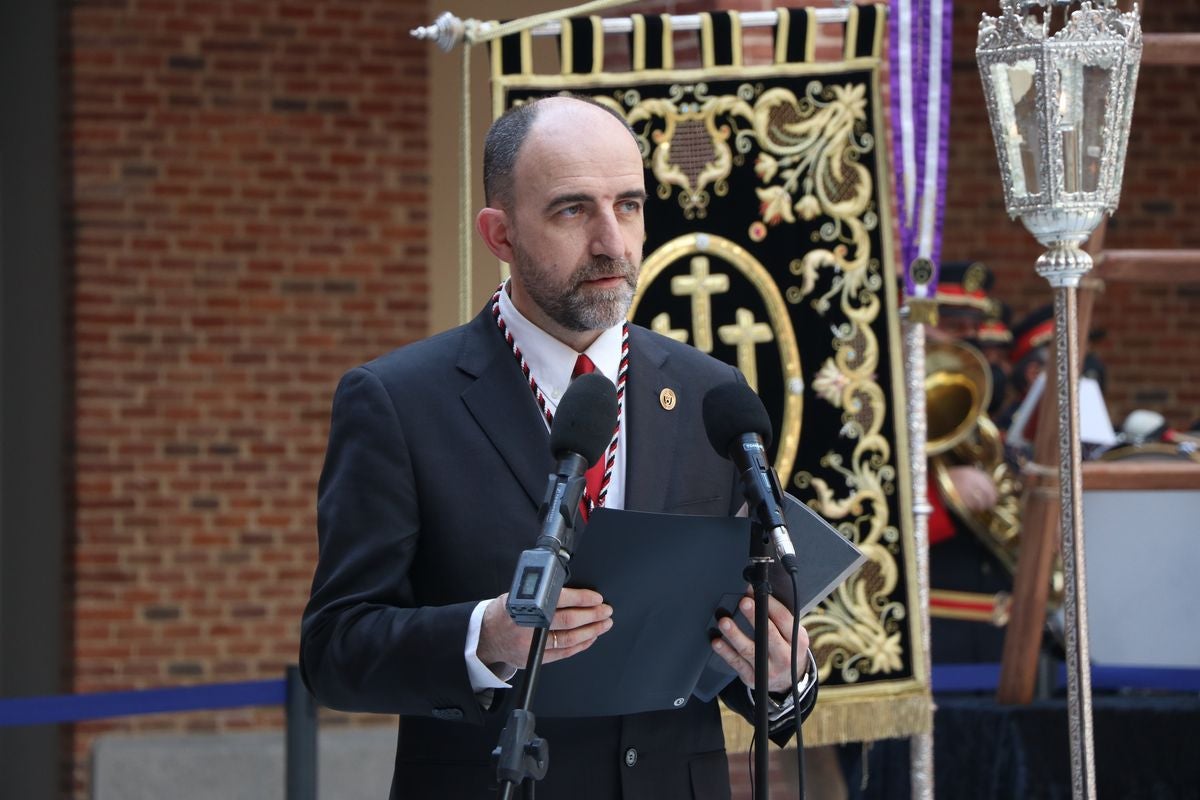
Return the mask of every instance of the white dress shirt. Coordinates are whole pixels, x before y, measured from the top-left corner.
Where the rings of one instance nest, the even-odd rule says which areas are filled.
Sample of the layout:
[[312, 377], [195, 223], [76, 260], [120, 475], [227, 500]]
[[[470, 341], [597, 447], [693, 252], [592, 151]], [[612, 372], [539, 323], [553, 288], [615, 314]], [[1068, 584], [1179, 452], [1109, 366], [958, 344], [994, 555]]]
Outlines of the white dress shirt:
[[[545, 400], [546, 407], [553, 415], [570, 382], [579, 353], [541, 329], [521, 314], [512, 302], [506, 287], [499, 295], [500, 314], [518, 347]], [[488, 689], [511, 688], [508, 682], [515, 670], [510, 671], [501, 678], [478, 658], [477, 649], [483, 614], [490, 600], [485, 600], [476, 606], [471, 616], [464, 649], [467, 668], [473, 689], [478, 693]], [[585, 352], [595, 365], [595, 370], [616, 384], [621, 356], [622, 322], [604, 330]], [[604, 504], [608, 508], [620, 509], [624, 507], [625, 481], [626, 428], [622, 410], [617, 452]], [[537, 531], [530, 531], [530, 546], [537, 537]]]

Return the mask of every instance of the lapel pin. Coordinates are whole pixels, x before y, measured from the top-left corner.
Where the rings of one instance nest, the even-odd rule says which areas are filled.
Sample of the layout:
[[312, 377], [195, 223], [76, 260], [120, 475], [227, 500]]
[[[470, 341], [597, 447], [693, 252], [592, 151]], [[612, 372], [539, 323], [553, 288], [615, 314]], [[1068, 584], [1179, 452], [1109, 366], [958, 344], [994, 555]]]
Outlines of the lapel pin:
[[668, 411], [672, 411], [675, 407], [677, 402], [677, 397], [673, 390], [669, 388], [665, 388], [661, 390], [659, 397], [660, 404], [662, 408]]

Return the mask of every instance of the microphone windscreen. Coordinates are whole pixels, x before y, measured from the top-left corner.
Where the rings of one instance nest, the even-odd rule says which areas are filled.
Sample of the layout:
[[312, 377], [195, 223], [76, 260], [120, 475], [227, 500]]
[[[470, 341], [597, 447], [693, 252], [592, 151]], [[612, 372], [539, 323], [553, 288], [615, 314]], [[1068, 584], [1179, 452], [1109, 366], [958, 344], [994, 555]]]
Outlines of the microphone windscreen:
[[612, 382], [598, 372], [581, 375], [573, 380], [564, 394], [554, 414], [550, 437], [550, 449], [555, 458], [560, 458], [569, 452], [583, 456], [589, 465], [593, 465], [600, 457], [611, 441], [617, 421], [617, 406], [616, 389]]
[[763, 441], [764, 447], [770, 447], [773, 431], [768, 414], [760, 398], [748, 385], [738, 382], [729, 382], [710, 389], [703, 399], [702, 412], [706, 433], [714, 449], [723, 457], [728, 457], [730, 445], [736, 438], [748, 433], [756, 433]]

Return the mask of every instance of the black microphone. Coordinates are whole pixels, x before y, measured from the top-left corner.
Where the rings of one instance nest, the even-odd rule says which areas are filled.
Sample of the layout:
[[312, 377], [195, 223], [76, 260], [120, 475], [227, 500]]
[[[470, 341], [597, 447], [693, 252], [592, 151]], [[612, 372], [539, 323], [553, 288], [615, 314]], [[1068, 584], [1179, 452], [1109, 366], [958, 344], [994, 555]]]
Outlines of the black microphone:
[[744, 383], [732, 382], [719, 385], [708, 391], [703, 399], [702, 414], [709, 441], [719, 454], [732, 460], [739, 472], [750, 514], [772, 537], [778, 557], [789, 572], [796, 572], [798, 565], [783, 510], [783, 492], [774, 468], [767, 463], [766, 450], [772, 439], [772, 427], [766, 410], [757, 394]]
[[615, 385], [600, 373], [590, 373], [574, 378], [564, 395], [555, 413], [550, 434], [550, 450], [558, 462], [555, 472], [549, 476], [547, 490], [539, 511], [540, 532], [534, 548], [523, 551], [517, 565], [507, 603], [509, 615], [519, 625], [530, 627], [548, 627], [556, 610], [559, 596], [567, 574], [566, 566], [574, 549], [574, 535], [581, 499], [586, 486], [585, 471], [600, 458], [611, 441], [616, 424], [618, 410]]

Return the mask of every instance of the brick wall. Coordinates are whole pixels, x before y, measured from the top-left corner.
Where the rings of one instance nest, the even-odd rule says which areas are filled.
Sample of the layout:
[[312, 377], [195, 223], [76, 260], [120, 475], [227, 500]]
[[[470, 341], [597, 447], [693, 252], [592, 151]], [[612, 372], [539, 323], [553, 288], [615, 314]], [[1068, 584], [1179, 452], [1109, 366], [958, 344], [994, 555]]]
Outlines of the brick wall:
[[[72, 287], [74, 427], [70, 450], [75, 521], [69, 568], [71, 691], [84, 691], [276, 677], [296, 653], [297, 627], [315, 555], [313, 495], [325, 442], [330, 393], [344, 368], [424, 334], [427, 326], [427, 44], [409, 41], [408, 30], [430, 17], [425, 4], [402, 0], [78, 0], [64, 9], [66, 202]], [[985, 259], [998, 273], [997, 293], [1021, 313], [1050, 298], [1045, 283], [1031, 271], [1039, 249], [1018, 224], [1007, 222], [973, 54], [976, 22], [991, 0], [961, 0], [956, 5], [954, 103], [945, 258]], [[1186, 220], [1198, 210], [1197, 68], [1150, 67], [1143, 69], [1121, 210], [1108, 232], [1111, 247], [1200, 247], [1200, 235]], [[1096, 322], [1110, 333], [1099, 349], [1109, 366], [1109, 399], [1116, 419], [1139, 403], [1159, 407], [1178, 425], [1200, 415], [1200, 398], [1188, 379], [1200, 372], [1200, 288], [1111, 286], [1096, 308]], [[216, 730], [279, 724], [277, 710], [152, 716], [78, 726], [71, 740], [64, 796], [85, 798], [89, 746], [99, 731]], [[1200, 0], [1150, 4], [1146, 30], [1200, 30]], [[695, 12], [699, 3], [646, 3], [644, 12]], [[766, 4], [731, 2], [719, 5], [753, 10]]]
[[[1194, 222], [1200, 217], [1200, 86], [1200, 67], [1150, 66], [1141, 69], [1121, 205], [1109, 226], [1106, 245], [1116, 248], [1200, 248], [1200, 230]], [[1107, 332], [1095, 349], [1108, 367], [1107, 398], [1117, 420], [1135, 408], [1149, 408], [1163, 413], [1173, 426], [1185, 428], [1200, 419], [1200, 392], [1195, 384], [1200, 374], [1200, 271], [1193, 270], [1190, 279], [1181, 278], [1170, 285], [1109, 283], [1097, 304], [1095, 325]], [[1163, 3], [1148, 6], [1147, 30], [1200, 30], [1200, 4], [1195, 3], [1187, 23], [1171, 23], [1171, 15], [1154, 16]]]
[[[315, 557], [314, 491], [325, 443], [330, 395], [342, 370], [426, 332], [426, 45], [410, 41], [408, 30], [426, 21], [425, 3], [385, 0], [347, 2], [236, 0], [78, 0], [65, 12], [67, 213], [71, 243], [74, 410], [73, 464], [74, 538], [70, 551], [71, 630], [69, 690], [81, 691], [277, 677], [296, 656], [297, 628]], [[68, 792], [85, 797], [87, 754], [94, 734], [101, 730], [226, 729], [277, 721], [278, 711], [144, 717], [77, 727]]]
[[[999, 6], [991, 0], [959, 0], [955, 4], [955, 22], [950, 159], [943, 259], [983, 260], [998, 274], [994, 294], [1012, 305], [1016, 319], [1053, 299], [1048, 285], [1032, 268], [1041, 249], [1019, 223], [1008, 221], [974, 53], [978, 20], [984, 11], [995, 15]], [[1200, 211], [1200, 102], [1196, 88], [1200, 83], [1200, 67], [1143, 66], [1139, 80], [1120, 207], [1107, 228], [1107, 248], [1200, 248], [1200, 233], [1192, 222]], [[1096, 302], [1092, 326], [1108, 334], [1094, 348], [1107, 366], [1106, 398], [1115, 425], [1133, 408], [1148, 407], [1164, 413], [1172, 424], [1183, 427], [1200, 417], [1200, 393], [1193, 387], [1200, 368], [1200, 280], [1194, 271], [1191, 281], [1162, 286], [1110, 283]], [[1176, 3], [1147, 3], [1142, 28], [1147, 32], [1200, 32], [1200, 1], [1186, 0]]]

